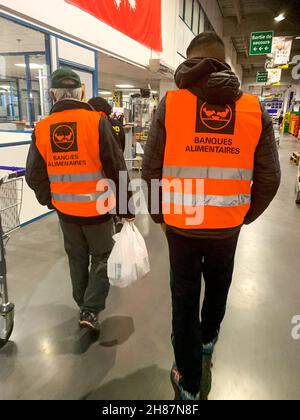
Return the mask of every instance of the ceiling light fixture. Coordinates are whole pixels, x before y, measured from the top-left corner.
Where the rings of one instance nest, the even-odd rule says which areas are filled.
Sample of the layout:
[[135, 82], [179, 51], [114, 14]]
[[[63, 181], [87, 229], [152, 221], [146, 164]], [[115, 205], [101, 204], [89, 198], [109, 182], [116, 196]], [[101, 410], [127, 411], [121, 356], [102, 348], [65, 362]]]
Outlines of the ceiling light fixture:
[[280, 14], [276, 17], [274, 19], [276, 22], [280, 22], [286, 19], [285, 15], [282, 13]]
[[112, 92], [108, 91], [99, 91], [99, 94], [102, 95], [107, 96], [112, 95]]
[[[30, 69], [35, 70], [43, 69], [43, 66], [35, 63], [30, 63]], [[15, 64], [15, 66], [25, 68], [26, 66], [26, 64], [20, 63], [19, 64]]]
[[133, 85], [127, 84], [117, 84], [116, 87], [122, 89], [133, 89], [134, 87]]

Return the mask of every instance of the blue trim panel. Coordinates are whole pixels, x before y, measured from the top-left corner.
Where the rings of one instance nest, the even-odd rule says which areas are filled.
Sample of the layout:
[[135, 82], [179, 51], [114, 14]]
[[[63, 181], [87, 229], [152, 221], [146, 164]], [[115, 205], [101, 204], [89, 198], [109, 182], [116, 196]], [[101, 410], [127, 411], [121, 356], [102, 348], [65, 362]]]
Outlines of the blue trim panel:
[[3, 170], [11, 172], [9, 175], [9, 178], [17, 178], [25, 176], [26, 172], [26, 168], [22, 167], [0, 166], [0, 170]]
[[21, 226], [22, 228], [27, 226], [42, 219], [47, 217], [55, 213], [55, 211], [49, 211], [49, 212], [37, 217], [30, 220], [21, 224]]
[[45, 53], [45, 51], [26, 51], [24, 52], [16, 52], [4, 53], [0, 53], [0, 56], [21, 56], [26, 54], [33, 55], [44, 55]]
[[15, 133], [22, 134], [26, 133], [24, 134], [28, 133], [29, 134], [30, 132], [30, 135], [33, 131], [33, 129], [27, 130], [8, 130], [0, 129], [0, 134], [1, 132], [8, 133]]
[[52, 73], [51, 53], [50, 40], [50, 36], [46, 34], [45, 39], [45, 52], [44, 52], [46, 59], [46, 64], [49, 70], [48, 75], [48, 81], [50, 80], [50, 76]]
[[[18, 100], [19, 119], [21, 122], [23, 119], [22, 108], [21, 101]], [[19, 79], [16, 79], [17, 94], [18, 98], [21, 96], [20, 93], [21, 89], [20, 88], [20, 83]]]
[[78, 63], [63, 59], [59, 59], [59, 64], [62, 65], [66, 65], [74, 68], [80, 70], [85, 71], [90, 73], [94, 72], [95, 69], [92, 67], [86, 66]]
[[20, 142], [4, 143], [1, 144], [0, 142], [0, 148], [5, 148], [17, 146], [30, 145], [31, 143], [31, 141], [22, 141], [24, 142]]
[[31, 77], [30, 64], [30, 58], [29, 54], [25, 54], [26, 75], [26, 79], [27, 95], [29, 107], [29, 121], [30, 127], [33, 127], [33, 112], [34, 112], [33, 108], [32, 89]]
[[8, 82], [10, 83], [10, 96], [11, 108], [13, 120], [15, 120], [15, 115], [14, 100], [13, 83], [12, 81]]
[[56, 58], [57, 70], [59, 67], [59, 50], [58, 39], [59, 38], [55, 37], [56, 47]]
[[97, 51], [95, 54], [95, 69], [93, 73], [93, 91], [94, 97], [98, 97], [99, 85], [98, 70], [99, 72], [99, 61], [98, 63], [99, 58], [99, 54]]

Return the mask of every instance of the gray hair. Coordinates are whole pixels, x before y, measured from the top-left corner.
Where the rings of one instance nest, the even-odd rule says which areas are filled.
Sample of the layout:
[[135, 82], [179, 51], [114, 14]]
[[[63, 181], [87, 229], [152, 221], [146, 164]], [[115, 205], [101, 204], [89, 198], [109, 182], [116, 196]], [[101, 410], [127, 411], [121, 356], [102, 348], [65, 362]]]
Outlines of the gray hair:
[[65, 99], [73, 99], [81, 101], [82, 99], [82, 92], [83, 92], [82, 88], [70, 89], [72, 88], [60, 88], [58, 89], [51, 89], [51, 91], [54, 95], [57, 102], [58, 101]]

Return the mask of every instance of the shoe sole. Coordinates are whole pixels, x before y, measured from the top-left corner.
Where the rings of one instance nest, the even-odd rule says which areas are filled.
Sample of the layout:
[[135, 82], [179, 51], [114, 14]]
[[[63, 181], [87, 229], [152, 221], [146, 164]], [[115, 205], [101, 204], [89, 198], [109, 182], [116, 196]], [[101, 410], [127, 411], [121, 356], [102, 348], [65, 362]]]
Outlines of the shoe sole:
[[94, 332], [99, 332], [99, 329], [95, 327], [90, 323], [87, 321], [80, 321], [79, 324], [80, 328], [85, 328], [90, 330]]

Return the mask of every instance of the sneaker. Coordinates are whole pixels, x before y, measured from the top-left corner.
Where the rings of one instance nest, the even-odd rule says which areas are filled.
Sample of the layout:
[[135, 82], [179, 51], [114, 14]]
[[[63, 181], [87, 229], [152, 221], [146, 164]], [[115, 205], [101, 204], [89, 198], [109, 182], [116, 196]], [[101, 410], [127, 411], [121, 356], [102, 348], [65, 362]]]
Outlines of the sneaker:
[[200, 400], [200, 392], [196, 395], [194, 395], [185, 390], [182, 386], [180, 382], [181, 382], [182, 377], [179, 372], [177, 368], [176, 364], [174, 364], [171, 373], [171, 382], [173, 386], [175, 393], [175, 400], [187, 400], [196, 401]]
[[215, 347], [218, 341], [219, 336], [217, 334], [217, 337], [209, 343], [207, 344], [203, 344], [203, 355], [211, 356], [214, 352]]
[[202, 375], [200, 387], [200, 400], [203, 401], [207, 401], [209, 397], [211, 391], [212, 385], [212, 370], [213, 366], [212, 361], [212, 355], [203, 355], [202, 362]]
[[99, 332], [99, 325], [97, 317], [95, 314], [91, 312], [86, 310], [82, 310], [80, 313], [80, 317], [79, 324], [81, 328], [87, 328], [93, 331], [98, 332]]

